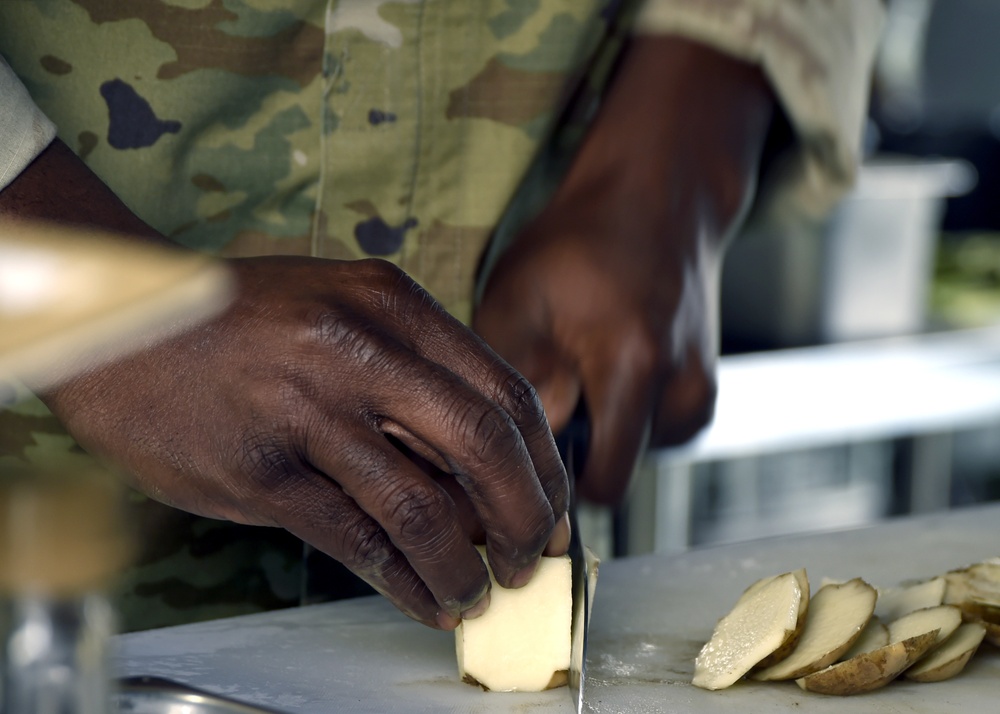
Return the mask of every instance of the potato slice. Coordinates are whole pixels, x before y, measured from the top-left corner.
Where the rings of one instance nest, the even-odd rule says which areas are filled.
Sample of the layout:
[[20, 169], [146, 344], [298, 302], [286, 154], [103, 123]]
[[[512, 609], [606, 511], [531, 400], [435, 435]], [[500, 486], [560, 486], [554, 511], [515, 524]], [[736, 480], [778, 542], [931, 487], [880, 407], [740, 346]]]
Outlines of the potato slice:
[[981, 624], [987, 629], [987, 638], [989, 641], [991, 629], [1000, 628], [1000, 608], [988, 605], [983, 605], [971, 602], [967, 602], [956, 605], [961, 611], [964, 622], [973, 622]]
[[806, 620], [796, 646], [789, 656], [776, 664], [754, 674], [752, 678], [760, 680], [774, 680], [797, 679], [822, 669], [833, 663], [851, 647], [871, 618], [877, 598], [875, 589], [859, 577], [842, 584], [830, 584], [820, 588], [810, 601]]
[[934, 607], [926, 608], [912, 612], [888, 624], [890, 642], [897, 642], [934, 629], [938, 629], [938, 637], [935, 644], [941, 644], [958, 628], [962, 621], [961, 611], [957, 607], [949, 605], [941, 605]]
[[1000, 609], [1000, 564], [992, 561], [984, 561], [959, 570], [951, 571], [943, 576], [947, 583], [945, 594], [942, 603], [947, 604], [954, 604], [961, 607], [967, 603], [974, 603], [983, 606], [990, 606]]
[[985, 627], [975, 623], [967, 623], [959, 626], [946, 641], [904, 672], [904, 677], [919, 682], [936, 682], [946, 680], [960, 673], [977, 650], [986, 633]]
[[709, 641], [704, 645], [696, 659], [693, 685], [703, 688], [714, 690], [731, 686], [760, 661], [783, 646], [788, 640], [795, 636], [799, 623], [798, 613], [803, 600], [801, 587], [794, 573], [790, 572], [768, 579], [765, 583], [752, 585], [739, 599], [731, 611], [718, 622]]
[[890, 622], [910, 612], [920, 609], [942, 605], [947, 583], [945, 577], [936, 577], [923, 582], [901, 588], [879, 589], [875, 613], [883, 622]]
[[982, 625], [986, 631], [985, 640], [995, 646], [1000, 648], [1000, 623], [995, 623], [983, 621], [976, 623]]
[[[801, 568], [792, 572], [799, 584], [801, 593], [798, 617], [794, 634], [780, 647], [755, 665], [754, 669], [760, 669], [771, 666], [787, 657], [795, 648], [801, 635], [808, 612], [810, 599], [810, 583], [805, 569]], [[766, 582], [772, 578], [764, 578], [757, 583]], [[745, 593], [752, 592], [753, 584]]]
[[847, 696], [869, 692], [888, 684], [926, 653], [937, 642], [937, 630], [932, 630], [856, 656], [799, 679], [795, 681], [803, 690], [822, 694]]
[[914, 611], [888, 624], [889, 644], [838, 663], [818, 672], [796, 680], [802, 689], [819, 693], [839, 695], [850, 695], [868, 692], [886, 685], [901, 674], [954, 632], [961, 623], [961, 615], [956, 607], [942, 605]]
[[521, 589], [505, 589], [498, 585], [490, 570], [492, 585], [490, 607], [480, 618], [463, 621], [455, 631], [457, 658], [460, 678], [493, 691], [538, 691], [565, 684], [570, 661], [572, 606], [572, 566], [568, 556], [542, 558], [532, 580]]
[[873, 615], [864, 629], [848, 651], [841, 656], [841, 660], [846, 660], [863, 653], [872, 651], [889, 644], [889, 635], [888, 628], [878, 617]]

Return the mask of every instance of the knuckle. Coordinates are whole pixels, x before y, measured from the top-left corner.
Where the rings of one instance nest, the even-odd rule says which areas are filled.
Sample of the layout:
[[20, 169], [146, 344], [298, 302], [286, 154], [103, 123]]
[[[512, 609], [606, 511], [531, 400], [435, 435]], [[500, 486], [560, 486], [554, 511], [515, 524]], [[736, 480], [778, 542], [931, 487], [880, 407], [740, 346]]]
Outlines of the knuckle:
[[411, 488], [398, 496], [390, 511], [390, 518], [397, 536], [401, 542], [416, 544], [426, 544], [447, 529], [441, 526], [453, 515], [445, 496], [428, 488]]
[[366, 338], [369, 331], [367, 322], [351, 310], [341, 307], [336, 310], [323, 309], [316, 312], [311, 318], [309, 322], [311, 326], [307, 340], [321, 345], [334, 347], [343, 353], [363, 355], [369, 342]]
[[371, 577], [381, 580], [383, 575], [392, 568], [396, 559], [396, 551], [388, 535], [376, 523], [366, 520], [344, 530], [346, 538], [342, 550], [345, 562], [358, 574], [367, 577]]
[[644, 321], [638, 320], [633, 320], [625, 328], [618, 341], [633, 370], [645, 374], [651, 374], [663, 369], [667, 356], [661, 345], [662, 339], [658, 332]]
[[301, 463], [277, 439], [252, 432], [244, 435], [237, 443], [235, 462], [240, 472], [246, 474], [253, 491], [270, 494], [286, 490], [295, 481], [301, 470]]
[[714, 417], [718, 386], [714, 371], [706, 365], [699, 363], [695, 369], [684, 370], [672, 380], [667, 389], [659, 409], [658, 420], [663, 422], [654, 431], [652, 442], [654, 446], [670, 446], [683, 443], [689, 440], [710, 424]]
[[717, 384], [714, 377], [701, 372], [698, 376], [691, 379], [686, 390], [688, 398], [683, 401], [683, 411], [687, 416], [688, 428], [692, 436], [710, 423], [714, 416], [717, 393]]
[[327, 355], [323, 360], [324, 364], [370, 380], [372, 375], [382, 373], [391, 367], [399, 352], [399, 345], [385, 333], [380, 331], [371, 320], [360, 315], [351, 310], [341, 308], [335, 311], [325, 310], [316, 315], [313, 320], [311, 333], [316, 344], [331, 350], [337, 356], [337, 360], [330, 360]]
[[684, 413], [689, 414], [689, 420], [700, 428], [708, 423], [712, 418], [718, 390], [717, 379], [714, 366], [708, 363], [698, 355], [691, 355], [686, 366], [679, 384], [679, 404]]
[[406, 273], [392, 262], [378, 258], [365, 258], [355, 262], [355, 266], [364, 274], [366, 282], [377, 285], [381, 288], [404, 284], [407, 279]]
[[524, 377], [516, 372], [510, 371], [500, 385], [497, 401], [520, 422], [527, 420], [544, 421], [544, 410], [537, 391], [533, 385]]
[[443, 311], [424, 288], [423, 288], [404, 271], [396, 265], [385, 260], [372, 258], [358, 261], [372, 288], [376, 304], [380, 309], [405, 316], [425, 308], [434, 308]]
[[469, 408], [459, 421], [457, 442], [464, 453], [475, 459], [478, 463], [499, 467], [508, 462], [514, 455], [517, 449], [518, 441], [513, 437], [517, 430], [510, 415], [498, 408], [485, 407], [480, 409]]

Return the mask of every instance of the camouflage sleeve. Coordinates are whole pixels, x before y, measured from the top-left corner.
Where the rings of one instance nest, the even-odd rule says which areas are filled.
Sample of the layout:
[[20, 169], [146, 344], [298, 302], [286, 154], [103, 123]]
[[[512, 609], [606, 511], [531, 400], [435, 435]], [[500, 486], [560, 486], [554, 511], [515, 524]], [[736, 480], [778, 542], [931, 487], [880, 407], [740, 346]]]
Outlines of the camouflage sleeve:
[[824, 215], [851, 184], [857, 171], [870, 84], [870, 74], [885, 11], [880, 0], [646, 0], [635, 21], [636, 33], [681, 35], [702, 42], [751, 62], [761, 64], [798, 139], [798, 150], [780, 163], [780, 188], [771, 186], [786, 198], [791, 198], [805, 214], [817, 217]]
[[55, 137], [56, 127], [34, 104], [25, 88], [4, 59], [0, 56], [0, 191], [10, 184], [20, 173]]

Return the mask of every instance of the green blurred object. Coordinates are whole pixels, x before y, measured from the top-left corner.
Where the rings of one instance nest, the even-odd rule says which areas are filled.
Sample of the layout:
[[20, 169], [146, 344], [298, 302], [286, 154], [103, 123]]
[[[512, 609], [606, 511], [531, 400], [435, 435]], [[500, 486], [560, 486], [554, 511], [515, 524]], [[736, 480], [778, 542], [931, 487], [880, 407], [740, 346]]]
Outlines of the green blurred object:
[[1000, 324], [1000, 233], [982, 233], [960, 234], [943, 234], [938, 247], [930, 310], [936, 321], [948, 327], [959, 328], [985, 327]]

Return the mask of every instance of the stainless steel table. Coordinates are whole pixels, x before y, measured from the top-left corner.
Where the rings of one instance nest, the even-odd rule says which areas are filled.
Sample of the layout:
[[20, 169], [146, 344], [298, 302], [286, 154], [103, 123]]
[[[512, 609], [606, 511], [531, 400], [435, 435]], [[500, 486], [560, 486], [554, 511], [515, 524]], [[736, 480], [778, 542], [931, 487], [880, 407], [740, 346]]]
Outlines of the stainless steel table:
[[[862, 577], [877, 586], [891, 586], [1000, 554], [1000, 504], [892, 521], [854, 530], [758, 541], [691, 551], [675, 556], [653, 555], [603, 563], [591, 629], [587, 706], [591, 712], [818, 712], [924, 712], [938, 714], [996, 711], [1000, 694], [1000, 648], [983, 649], [959, 678], [931, 685], [899, 681], [875, 693], [846, 699], [804, 693], [793, 683], [742, 683], [721, 692], [702, 691], [690, 685], [694, 657], [718, 618], [727, 611], [743, 588], [759, 577], [805, 566], [816, 587], [822, 578]], [[291, 713], [370, 712], [530, 712], [534, 714], [572, 711], [566, 689], [534, 694], [487, 693], [457, 680], [452, 636], [425, 628], [405, 618], [379, 597], [361, 599], [123, 635], [118, 640], [120, 674], [155, 674]]]

